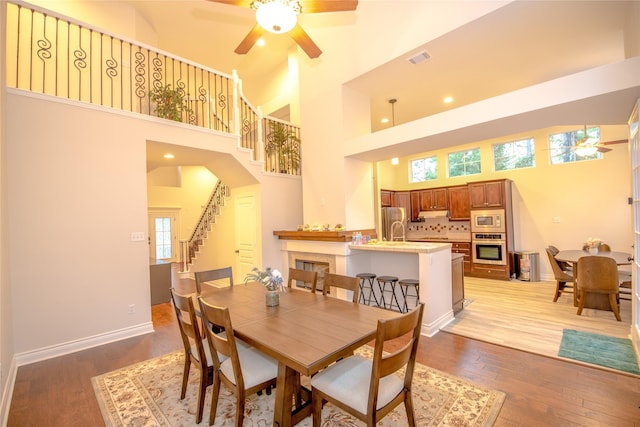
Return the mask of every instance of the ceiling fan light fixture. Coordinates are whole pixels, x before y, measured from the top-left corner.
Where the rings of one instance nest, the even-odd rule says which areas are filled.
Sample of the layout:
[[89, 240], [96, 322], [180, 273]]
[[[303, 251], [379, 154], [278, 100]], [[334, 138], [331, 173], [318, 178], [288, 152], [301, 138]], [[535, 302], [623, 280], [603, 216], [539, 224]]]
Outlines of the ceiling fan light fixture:
[[298, 1], [284, 0], [255, 0], [252, 6], [256, 9], [256, 19], [259, 25], [268, 31], [277, 34], [287, 33], [294, 28], [297, 22], [297, 15], [300, 11], [300, 6]]
[[581, 146], [577, 148], [576, 148], [575, 152], [578, 156], [582, 157], [591, 156], [597, 153], [598, 149], [597, 147], [591, 145], [589, 146]]

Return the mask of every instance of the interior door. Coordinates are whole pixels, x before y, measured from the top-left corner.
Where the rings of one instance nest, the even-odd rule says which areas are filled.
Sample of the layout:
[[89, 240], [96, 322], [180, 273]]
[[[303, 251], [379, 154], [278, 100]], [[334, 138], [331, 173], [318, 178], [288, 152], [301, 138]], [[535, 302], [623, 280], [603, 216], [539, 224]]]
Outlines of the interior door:
[[629, 141], [632, 177], [634, 232], [634, 241], [632, 269], [632, 315], [631, 334], [636, 353], [636, 355], [640, 355], [640, 293], [638, 290], [637, 278], [640, 273], [640, 174], [640, 145], [639, 120], [640, 98], [637, 102], [629, 120]]
[[179, 209], [161, 209], [149, 208], [149, 254], [150, 258], [172, 262], [178, 262], [179, 247], [178, 240]]
[[257, 228], [256, 223], [257, 219], [256, 210], [255, 196], [251, 195], [239, 196], [235, 198], [236, 224], [236, 235], [237, 249], [236, 266], [235, 270], [239, 272], [233, 276], [243, 278], [251, 271], [252, 267], [260, 267], [257, 263]]

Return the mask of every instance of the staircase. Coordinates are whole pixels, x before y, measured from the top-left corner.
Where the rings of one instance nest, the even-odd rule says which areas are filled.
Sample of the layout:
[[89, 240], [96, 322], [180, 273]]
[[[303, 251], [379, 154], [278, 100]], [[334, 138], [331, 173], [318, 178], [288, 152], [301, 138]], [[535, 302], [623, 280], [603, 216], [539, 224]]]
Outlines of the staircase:
[[189, 240], [185, 240], [181, 241], [181, 269], [180, 273], [185, 273], [189, 272], [190, 266], [198, 252], [200, 247], [204, 242], [211, 227], [216, 221], [216, 216], [221, 214], [221, 209], [225, 204], [225, 198], [230, 196], [230, 190], [228, 186], [219, 180], [217, 184], [212, 192], [207, 204], [200, 217]]

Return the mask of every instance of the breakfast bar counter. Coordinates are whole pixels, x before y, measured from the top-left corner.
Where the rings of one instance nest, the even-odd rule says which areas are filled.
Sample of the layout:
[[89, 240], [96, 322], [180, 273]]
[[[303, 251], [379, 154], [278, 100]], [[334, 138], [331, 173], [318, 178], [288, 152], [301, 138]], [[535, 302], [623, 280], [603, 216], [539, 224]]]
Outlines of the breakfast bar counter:
[[[348, 244], [350, 253], [349, 260], [349, 269], [353, 276], [358, 273], [373, 273], [379, 276], [394, 276], [400, 279], [418, 279], [420, 284], [419, 289], [420, 301], [425, 303], [422, 332], [428, 336], [433, 336], [445, 325], [453, 320], [452, 295], [451, 252], [451, 243], [394, 242], [387, 242], [371, 243], [363, 245]], [[375, 285], [374, 290], [380, 292]]]

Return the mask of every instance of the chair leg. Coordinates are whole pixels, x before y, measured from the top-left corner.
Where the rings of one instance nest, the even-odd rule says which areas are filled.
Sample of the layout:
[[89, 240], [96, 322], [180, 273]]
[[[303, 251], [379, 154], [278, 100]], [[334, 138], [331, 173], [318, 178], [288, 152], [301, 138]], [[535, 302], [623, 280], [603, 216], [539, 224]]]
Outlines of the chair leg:
[[558, 299], [561, 294], [561, 286], [560, 281], [556, 281], [556, 288], [555, 295], [553, 301], [553, 302], [557, 302]]
[[185, 354], [185, 363], [183, 371], [183, 377], [181, 394], [180, 398], [181, 400], [185, 398], [187, 386], [188, 384], [188, 379], [190, 371], [191, 362], [190, 360], [190, 356], [187, 354]]
[[243, 427], [244, 414], [245, 408], [245, 394], [244, 390], [240, 390], [236, 388], [236, 395], [237, 399], [236, 408], [237, 413], [236, 414], [236, 427]]
[[203, 416], [204, 402], [206, 393], [207, 383], [207, 372], [200, 370], [200, 381], [198, 395], [196, 422], [198, 425], [202, 420]]
[[215, 373], [213, 384], [211, 404], [209, 422], [209, 426], [213, 425], [215, 421], [217, 410], [217, 405], [220, 389], [220, 380], [218, 376], [220, 374]]
[[312, 391], [312, 415], [313, 427], [321, 427], [322, 409], [322, 398]]
[[621, 321], [621, 319], [619, 311], [619, 307], [616, 300], [616, 294], [611, 293], [610, 295], [609, 293], [609, 299], [612, 310], [617, 320], [617, 321]]
[[579, 293], [579, 297], [578, 306], [577, 315], [581, 315], [582, 311], [583, 311], [586, 294], [585, 290], [584, 289], [580, 289]]
[[413, 404], [412, 399], [411, 391], [407, 391], [405, 395], [405, 407], [407, 415], [408, 425], [410, 427], [415, 427], [415, 420]]

